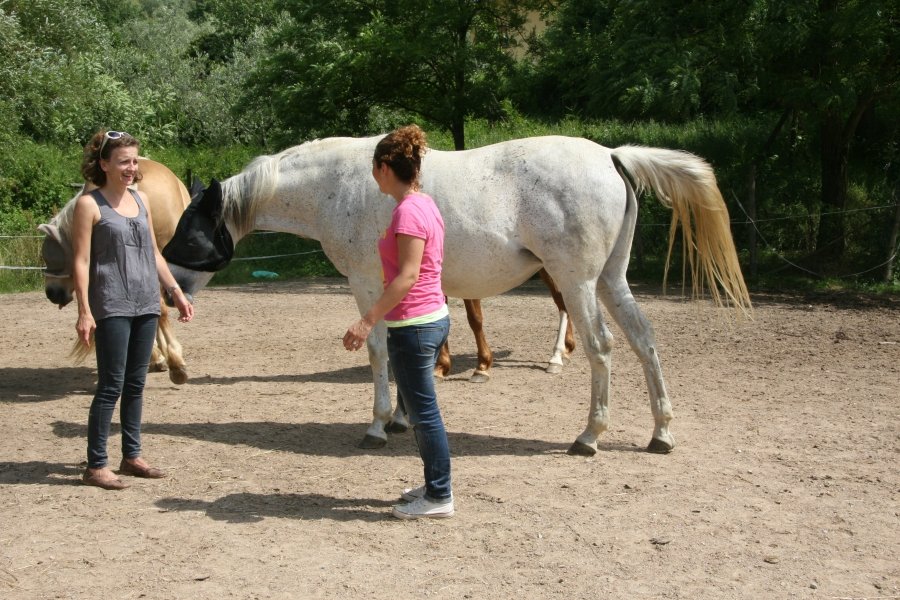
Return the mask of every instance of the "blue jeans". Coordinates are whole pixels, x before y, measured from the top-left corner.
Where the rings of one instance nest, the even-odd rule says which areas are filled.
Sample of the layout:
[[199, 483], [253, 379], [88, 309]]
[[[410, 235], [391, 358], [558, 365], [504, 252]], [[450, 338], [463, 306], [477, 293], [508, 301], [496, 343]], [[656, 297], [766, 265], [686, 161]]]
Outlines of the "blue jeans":
[[451, 498], [451, 472], [449, 443], [437, 402], [434, 381], [434, 368], [439, 351], [448, 338], [450, 323], [449, 316], [431, 323], [394, 328], [388, 328], [387, 344], [389, 359], [398, 392], [398, 400], [413, 426], [419, 453], [423, 461], [426, 491], [426, 497], [432, 500], [442, 500]]
[[100, 468], [107, 465], [107, 443], [113, 412], [120, 395], [122, 399], [120, 410], [123, 457], [134, 458], [141, 455], [141, 441], [140, 437], [143, 390], [156, 333], [158, 316], [153, 314], [134, 317], [111, 317], [100, 320], [97, 324], [95, 335], [98, 376], [97, 389], [90, 408], [88, 423], [88, 468]]

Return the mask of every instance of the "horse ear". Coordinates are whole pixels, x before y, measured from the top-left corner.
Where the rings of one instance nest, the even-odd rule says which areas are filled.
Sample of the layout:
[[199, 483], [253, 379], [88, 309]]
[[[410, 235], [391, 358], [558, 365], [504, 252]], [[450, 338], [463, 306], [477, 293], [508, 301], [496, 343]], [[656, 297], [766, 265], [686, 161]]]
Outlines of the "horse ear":
[[45, 235], [54, 239], [57, 241], [60, 241], [60, 236], [58, 227], [54, 225], [50, 224], [41, 224], [36, 228], [41, 232], [45, 234]]
[[217, 215], [221, 214], [223, 203], [223, 198], [221, 186], [218, 180], [212, 179], [208, 188], [205, 189], [200, 197], [198, 205], [212, 215]]
[[192, 200], [196, 198], [205, 191], [205, 187], [200, 179], [196, 177], [194, 177], [191, 183], [189, 194]]

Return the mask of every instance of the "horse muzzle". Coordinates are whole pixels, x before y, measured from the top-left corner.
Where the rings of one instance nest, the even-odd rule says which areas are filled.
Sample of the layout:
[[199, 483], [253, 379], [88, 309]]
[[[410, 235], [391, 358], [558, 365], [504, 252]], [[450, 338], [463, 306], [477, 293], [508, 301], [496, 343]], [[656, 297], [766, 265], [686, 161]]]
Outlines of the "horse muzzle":
[[73, 296], [66, 289], [57, 287], [45, 287], [45, 296], [54, 304], [62, 308], [67, 305], [73, 300]]

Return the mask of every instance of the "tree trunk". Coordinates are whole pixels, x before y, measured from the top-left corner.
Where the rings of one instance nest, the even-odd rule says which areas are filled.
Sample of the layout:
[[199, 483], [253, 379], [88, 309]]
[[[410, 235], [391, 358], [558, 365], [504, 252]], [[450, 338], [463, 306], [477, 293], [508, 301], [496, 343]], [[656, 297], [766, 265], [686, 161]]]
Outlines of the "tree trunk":
[[460, 119], [454, 118], [451, 124], [450, 129], [454, 144], [454, 149], [458, 151], [465, 150], [465, 136], [464, 119]]
[[818, 271], [822, 272], [825, 265], [829, 263], [840, 263], [846, 246], [846, 238], [844, 212], [846, 208], [849, 185], [849, 161], [850, 147], [861, 118], [871, 105], [875, 98], [873, 90], [869, 90], [865, 93], [860, 95], [855, 106], [844, 121], [836, 111], [824, 111], [820, 122], [822, 183], [821, 198], [821, 214], [815, 253], [821, 261]]
[[837, 263], [842, 259], [846, 244], [846, 238], [844, 212], [846, 207], [848, 191], [848, 173], [849, 139], [845, 134], [845, 124], [834, 113], [827, 113], [820, 124], [821, 146], [821, 212], [817, 237], [815, 254], [820, 263], [816, 270], [821, 273], [825, 271], [826, 265]]
[[890, 284], [893, 278], [893, 267], [896, 260], [896, 254], [898, 250], [898, 237], [900, 237], [900, 194], [898, 194], [898, 188], [900, 188], [900, 181], [895, 186], [893, 194], [893, 198], [896, 204], [894, 222], [892, 227], [887, 250], [887, 261], [885, 267], [884, 282]]
[[751, 159], [747, 175], [747, 200], [746, 215], [749, 221], [748, 228], [748, 242], [750, 253], [750, 278], [755, 279], [758, 273], [757, 211], [757, 182], [758, 164], [764, 162], [784, 126], [793, 112], [790, 108], [786, 108], [782, 113], [755, 159]]

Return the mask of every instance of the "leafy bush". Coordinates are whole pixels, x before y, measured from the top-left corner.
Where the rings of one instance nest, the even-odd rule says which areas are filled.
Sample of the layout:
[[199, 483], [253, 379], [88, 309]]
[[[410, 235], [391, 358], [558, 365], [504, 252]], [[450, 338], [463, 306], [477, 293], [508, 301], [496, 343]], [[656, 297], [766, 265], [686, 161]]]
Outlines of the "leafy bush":
[[66, 202], [72, 197], [76, 190], [73, 184], [82, 185], [79, 170], [81, 151], [77, 148], [62, 149], [57, 147], [40, 145], [26, 138], [14, 137], [10, 143], [0, 146], [0, 212], [5, 213], [3, 224], [14, 229], [0, 231], [6, 234], [24, 232], [33, 233], [36, 226], [50, 217]]
[[195, 177], [201, 180], [204, 185], [208, 185], [211, 179], [215, 178], [221, 181], [241, 171], [255, 157], [267, 152], [263, 148], [248, 146], [232, 145], [216, 148], [201, 146], [188, 148], [184, 147], [159, 147], [147, 146], [142, 149], [142, 154], [166, 165], [189, 186], [191, 178]]

